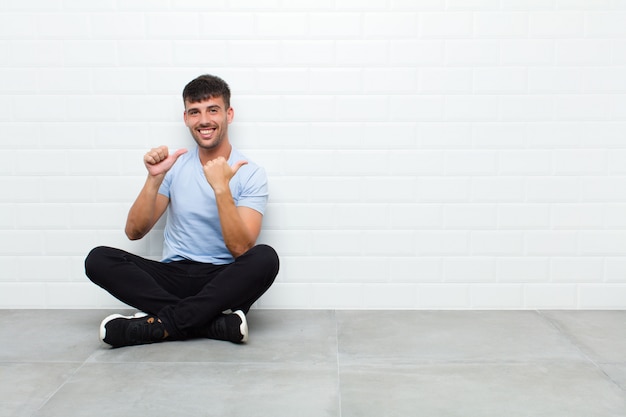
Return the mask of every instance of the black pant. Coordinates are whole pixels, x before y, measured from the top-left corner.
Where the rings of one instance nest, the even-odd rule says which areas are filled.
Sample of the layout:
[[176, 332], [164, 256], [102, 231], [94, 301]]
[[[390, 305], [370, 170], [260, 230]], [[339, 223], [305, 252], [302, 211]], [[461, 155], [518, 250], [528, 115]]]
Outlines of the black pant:
[[257, 245], [228, 265], [216, 265], [191, 261], [179, 261], [167, 263], [146, 259], [122, 250], [103, 246], [94, 248], [85, 259], [86, 274], [95, 283], [123, 302], [142, 311], [156, 316], [161, 320], [172, 339], [183, 339], [191, 337], [226, 310], [241, 310], [247, 313], [252, 305], [272, 284], [278, 272], [279, 266], [279, 259], [274, 249], [266, 245]]

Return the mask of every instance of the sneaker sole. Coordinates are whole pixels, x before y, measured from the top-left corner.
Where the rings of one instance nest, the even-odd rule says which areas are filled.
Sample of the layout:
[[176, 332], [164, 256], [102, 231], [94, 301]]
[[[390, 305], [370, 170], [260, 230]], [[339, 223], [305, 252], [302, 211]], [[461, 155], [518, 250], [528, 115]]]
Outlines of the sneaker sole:
[[236, 311], [231, 314], [235, 314], [239, 316], [242, 322], [240, 326], [240, 331], [243, 336], [243, 337], [240, 343], [246, 343], [248, 340], [248, 328], [247, 321], [245, 315], [240, 309]]
[[106, 336], [106, 324], [112, 320], [119, 318], [129, 319], [142, 317], [147, 316], [147, 314], [143, 312], [138, 312], [131, 316], [126, 316], [119, 314], [113, 314], [108, 316], [101, 322], [99, 335], [102, 342], [106, 343], [104, 340]]

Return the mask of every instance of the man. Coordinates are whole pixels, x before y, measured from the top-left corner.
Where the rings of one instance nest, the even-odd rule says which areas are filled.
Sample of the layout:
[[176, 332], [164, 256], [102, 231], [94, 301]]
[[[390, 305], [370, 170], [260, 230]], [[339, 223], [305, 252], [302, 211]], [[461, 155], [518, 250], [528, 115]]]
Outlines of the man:
[[183, 149], [170, 153], [166, 145], [152, 149], [144, 157], [144, 164], [148, 172], [147, 180], [129, 212], [125, 230], [129, 240], [144, 238], [167, 209], [162, 262], [149, 260], [115, 248], [97, 247], [90, 252], [85, 261], [86, 274], [95, 283], [123, 302], [141, 311], [133, 316], [112, 315], [104, 319], [100, 327], [100, 337], [106, 343], [115, 347], [203, 337], [240, 343], [246, 342], [248, 338], [246, 315], [252, 305], [272, 284], [278, 272], [279, 260], [275, 251], [267, 245], [256, 245], [268, 196], [267, 179], [264, 170], [250, 161], [231, 145], [228, 135], [228, 125], [233, 121], [234, 111], [230, 104], [230, 89], [222, 79], [211, 75], [203, 75], [189, 82], [183, 91], [184, 121], [197, 145], [192, 152]]

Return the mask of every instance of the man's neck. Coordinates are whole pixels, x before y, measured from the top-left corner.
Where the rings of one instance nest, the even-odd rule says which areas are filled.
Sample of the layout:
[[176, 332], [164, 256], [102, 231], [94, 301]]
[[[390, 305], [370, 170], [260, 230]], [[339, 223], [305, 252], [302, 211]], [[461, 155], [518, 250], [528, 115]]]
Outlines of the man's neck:
[[229, 159], [232, 148], [232, 144], [231, 146], [230, 143], [224, 143], [217, 148], [213, 149], [206, 149], [199, 147], [199, 158], [202, 165], [205, 165], [208, 161], [216, 159], [220, 157], [224, 157], [227, 161]]

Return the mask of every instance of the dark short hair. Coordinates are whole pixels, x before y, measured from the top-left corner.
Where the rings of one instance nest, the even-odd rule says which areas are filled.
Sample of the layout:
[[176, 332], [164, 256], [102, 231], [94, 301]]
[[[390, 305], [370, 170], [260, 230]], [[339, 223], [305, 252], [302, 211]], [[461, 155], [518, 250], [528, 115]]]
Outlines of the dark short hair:
[[216, 76], [208, 74], [204, 74], [194, 79], [186, 85], [183, 91], [183, 101], [192, 103], [197, 102], [212, 98], [222, 97], [227, 110], [230, 106], [230, 89], [227, 83], [222, 79]]

